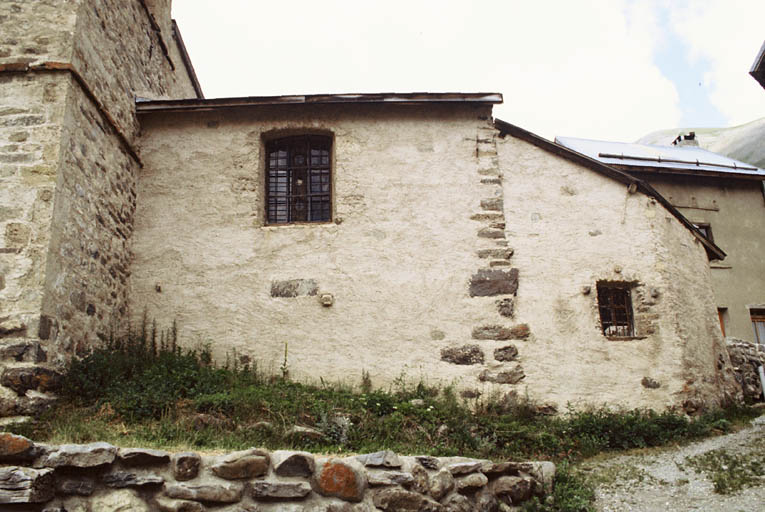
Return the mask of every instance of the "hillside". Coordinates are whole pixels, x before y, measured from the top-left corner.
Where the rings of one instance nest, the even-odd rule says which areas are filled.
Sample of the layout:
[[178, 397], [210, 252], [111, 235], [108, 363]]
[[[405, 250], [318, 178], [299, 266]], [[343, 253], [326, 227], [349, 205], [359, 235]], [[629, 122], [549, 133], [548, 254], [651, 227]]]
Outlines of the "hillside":
[[679, 133], [686, 134], [691, 131], [695, 131], [701, 148], [754, 165], [760, 168], [765, 168], [765, 117], [743, 125], [726, 128], [678, 128], [661, 130], [650, 133], [641, 138], [636, 142], [647, 144], [669, 145]]

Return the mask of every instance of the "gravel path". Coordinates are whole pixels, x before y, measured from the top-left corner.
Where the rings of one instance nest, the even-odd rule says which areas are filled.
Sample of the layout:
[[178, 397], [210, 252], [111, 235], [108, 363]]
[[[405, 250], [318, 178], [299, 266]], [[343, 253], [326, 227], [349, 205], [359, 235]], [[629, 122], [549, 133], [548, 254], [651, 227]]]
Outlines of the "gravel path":
[[[765, 460], [765, 415], [754, 420], [751, 427], [732, 434], [717, 437], [682, 447], [646, 450], [638, 454], [619, 456], [603, 460], [593, 460], [582, 464], [581, 468], [596, 485], [596, 509], [603, 512], [644, 511], [679, 512], [684, 511], [715, 511], [736, 512], [765, 511]], [[748, 481], [743, 488], [723, 494], [714, 491], [713, 477], [735, 484], [742, 481], [742, 474]], [[738, 468], [748, 468], [742, 473]]]

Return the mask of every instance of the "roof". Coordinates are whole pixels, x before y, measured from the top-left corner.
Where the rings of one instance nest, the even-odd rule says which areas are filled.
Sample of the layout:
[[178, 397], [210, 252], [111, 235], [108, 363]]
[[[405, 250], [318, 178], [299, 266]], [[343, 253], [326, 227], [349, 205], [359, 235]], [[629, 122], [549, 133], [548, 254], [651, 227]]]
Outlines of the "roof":
[[637, 170], [660, 172], [675, 174], [691, 174], [714, 177], [728, 177], [740, 179], [748, 179], [765, 180], [765, 171], [752, 165], [693, 146], [667, 146], [633, 143], [625, 143], [566, 137], [556, 137], [555, 142], [563, 146], [588, 156], [605, 164]]
[[172, 24], [173, 35], [176, 41], [178, 50], [181, 56], [185, 69], [194, 89], [198, 99], [204, 99], [204, 95], [199, 81], [185, 45], [178, 26], [176, 20], [171, 20]]
[[207, 110], [248, 106], [312, 104], [343, 104], [354, 103], [377, 104], [439, 104], [468, 103], [489, 105], [502, 103], [504, 97], [499, 93], [348, 93], [346, 94], [327, 94], [242, 97], [207, 99], [154, 100], [148, 101], [140, 100], [137, 104], [137, 112], [142, 113], [158, 111], [164, 112], [194, 110]]
[[750, 71], [750, 75], [756, 79], [764, 89], [765, 87], [765, 42], [764, 42], [754, 62]]
[[639, 191], [655, 199], [669, 212], [681, 222], [704, 247], [710, 259], [724, 260], [726, 253], [715, 244], [706, 238], [703, 233], [666, 199], [648, 183], [625, 172], [607, 165], [600, 161], [570, 148], [544, 138], [505, 121], [495, 119], [495, 127], [503, 134], [509, 134], [532, 144], [544, 150], [586, 167], [605, 176], [620, 182], [630, 187], [634, 186]]

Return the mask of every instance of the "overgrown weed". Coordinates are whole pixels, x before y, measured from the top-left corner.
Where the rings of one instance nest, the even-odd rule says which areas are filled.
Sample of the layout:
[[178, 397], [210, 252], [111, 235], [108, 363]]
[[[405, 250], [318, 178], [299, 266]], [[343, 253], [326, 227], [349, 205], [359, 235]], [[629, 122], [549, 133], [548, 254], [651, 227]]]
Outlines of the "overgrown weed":
[[[19, 426], [13, 429], [38, 441], [55, 443], [105, 441], [124, 446], [140, 446], [204, 450], [230, 450], [258, 446], [270, 449], [298, 449], [326, 453], [371, 452], [388, 448], [400, 453], [503, 459], [546, 459], [560, 461], [554, 503], [533, 503], [528, 510], [590, 510], [592, 487], [568, 464], [605, 451], [634, 449], [683, 442], [724, 431], [757, 415], [751, 408], [735, 407], [690, 419], [674, 411], [658, 413], [650, 410], [613, 410], [605, 407], [586, 410], [570, 410], [559, 416], [546, 416], [527, 398], [487, 397], [468, 403], [458, 398], [453, 389], [435, 387], [422, 382], [413, 385], [403, 380], [389, 390], [372, 389], [370, 376], [363, 372], [360, 389], [322, 381], [318, 386], [288, 380], [286, 344], [281, 374], [277, 378], [257, 371], [257, 364], [241, 364], [235, 356], [222, 368], [213, 364], [209, 346], [185, 351], [177, 345], [177, 329], [161, 332], [144, 322], [139, 335], [123, 340], [111, 340], [83, 357], [72, 359], [65, 376], [61, 404], [33, 425]], [[290, 435], [289, 429], [298, 424], [321, 432], [318, 438]]]

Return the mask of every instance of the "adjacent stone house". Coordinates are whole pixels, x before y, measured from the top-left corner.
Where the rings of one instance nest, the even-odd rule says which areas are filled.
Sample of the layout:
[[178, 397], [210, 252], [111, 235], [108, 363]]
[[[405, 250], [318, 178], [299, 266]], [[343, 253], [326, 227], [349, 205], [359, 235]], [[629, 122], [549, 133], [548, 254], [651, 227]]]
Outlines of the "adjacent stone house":
[[265, 371], [288, 370], [294, 378], [357, 381], [364, 370], [379, 387], [404, 378], [453, 385], [468, 396], [493, 393], [524, 395], [562, 410], [569, 403], [657, 407], [684, 406], [690, 411], [725, 400], [735, 391], [717, 319], [707, 259], [725, 254], [653, 188], [641, 180], [492, 117], [492, 105], [503, 100], [499, 94], [372, 94], [204, 99], [169, 13], [171, 2], [84, 0], [62, 4], [40, 1], [4, 3], [0, 14], [20, 29], [0, 53], [1, 248], [0, 325], [6, 370], [32, 375], [21, 388], [5, 377], [2, 414], [26, 414], [49, 398], [35, 375], [106, 337], [138, 324], [144, 312], [164, 327], [176, 320], [183, 344], [210, 343], [219, 361], [232, 357], [257, 363]]
[[557, 137], [556, 142], [647, 181], [665, 196], [674, 207], [681, 211], [712, 240], [725, 250], [726, 256], [723, 261], [711, 254], [709, 264], [721, 331], [726, 336], [757, 343], [765, 344], [765, 259], [762, 254], [765, 231], [765, 170], [698, 148], [693, 137], [687, 135], [672, 146], [666, 146], [597, 141], [567, 137]]

